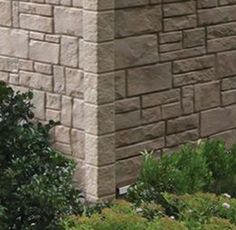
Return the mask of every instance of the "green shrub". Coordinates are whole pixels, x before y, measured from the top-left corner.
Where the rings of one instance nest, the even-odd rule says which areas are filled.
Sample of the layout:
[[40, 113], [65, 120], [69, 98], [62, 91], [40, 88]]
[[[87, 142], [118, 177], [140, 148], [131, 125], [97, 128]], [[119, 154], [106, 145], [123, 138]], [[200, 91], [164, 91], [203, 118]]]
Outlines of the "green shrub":
[[124, 201], [115, 204], [110, 208], [106, 208], [102, 210], [101, 214], [95, 214], [90, 217], [73, 217], [64, 221], [63, 225], [66, 230], [143, 230], [146, 228], [148, 221], [139, 215], [132, 209], [132, 205]]
[[164, 218], [157, 219], [150, 223], [149, 224], [147, 228], [149, 230], [188, 230], [184, 225], [184, 224], [178, 221], [172, 219], [168, 217], [162, 217]]
[[188, 194], [180, 196], [175, 195], [171, 194], [165, 194], [165, 198], [173, 205], [178, 206], [179, 213], [178, 220], [184, 222], [186, 226], [189, 229], [197, 230], [195, 229], [201, 229], [205, 224], [212, 223], [211, 219], [216, 217], [217, 218], [226, 219], [232, 224], [236, 225], [236, 200], [225, 196], [224, 195], [218, 196], [214, 194], [206, 193], [198, 193], [193, 195]]
[[[236, 230], [236, 200], [223, 195], [221, 197], [214, 194], [206, 193], [199, 193], [192, 195], [188, 194], [184, 195], [178, 195], [165, 193], [163, 195], [168, 202], [178, 208], [179, 214], [177, 217], [165, 215], [163, 207], [154, 203], [150, 204], [146, 203], [143, 207], [137, 209], [131, 204], [125, 201], [116, 201], [110, 208], [106, 208], [99, 214], [93, 214], [90, 218], [85, 216], [81, 217], [76, 217], [76, 216], [68, 218], [64, 221], [64, 226], [65, 230], [134, 230], [132, 229], [141, 230], [211, 230], [215, 229], [224, 230]], [[156, 213], [153, 219], [145, 216], [150, 213]]]
[[30, 230], [47, 229], [53, 229], [58, 230], [57, 222], [66, 214], [81, 213], [82, 209], [80, 202], [80, 192], [74, 188], [72, 183], [75, 164], [72, 160], [68, 160], [59, 153], [50, 147], [49, 134], [50, 129], [56, 124], [54, 122], [44, 125], [40, 123], [36, 124], [32, 122], [34, 115], [32, 111], [32, 105], [30, 102], [33, 96], [31, 92], [22, 94], [18, 92], [14, 93], [12, 89], [3, 83], [0, 83], [0, 179], [0, 205], [1, 203], [0, 214], [1, 226], [7, 226], [2, 229]]
[[199, 147], [200, 150], [202, 155], [206, 157], [207, 164], [209, 168], [212, 173], [212, 181], [207, 188], [207, 192], [208, 191], [214, 192], [218, 194], [223, 193], [229, 193], [232, 195], [236, 195], [236, 145], [232, 146], [230, 149], [226, 149], [225, 145], [223, 141], [215, 140], [217, 141], [207, 141], [201, 144]]
[[212, 218], [209, 223], [205, 224], [202, 229], [203, 230], [236, 230], [236, 225], [231, 224], [229, 220], [224, 219], [220, 218]]
[[149, 202], [153, 201], [163, 205], [163, 201], [168, 206], [161, 193], [168, 192], [178, 194], [184, 194], [188, 193], [191, 194], [202, 191], [213, 192], [217, 194], [228, 193], [234, 196], [236, 195], [236, 144], [229, 149], [227, 149], [222, 141], [207, 141], [201, 143], [195, 147], [188, 145], [184, 145], [178, 152], [164, 156], [160, 159], [155, 158], [152, 153], [145, 152], [143, 155], [143, 162], [139, 177], [135, 185], [131, 187], [128, 193], [128, 199], [140, 206], [141, 201]]
[[169, 192], [178, 194], [193, 193], [200, 191], [207, 185], [208, 185], [211, 178], [211, 173], [206, 162], [206, 158], [200, 153], [188, 145], [182, 147], [180, 151], [174, 154], [170, 155], [165, 155], [160, 159], [156, 159], [152, 154], [146, 153], [143, 154], [143, 162], [138, 181], [138, 184], [141, 183], [143, 187], [152, 188], [160, 192]]

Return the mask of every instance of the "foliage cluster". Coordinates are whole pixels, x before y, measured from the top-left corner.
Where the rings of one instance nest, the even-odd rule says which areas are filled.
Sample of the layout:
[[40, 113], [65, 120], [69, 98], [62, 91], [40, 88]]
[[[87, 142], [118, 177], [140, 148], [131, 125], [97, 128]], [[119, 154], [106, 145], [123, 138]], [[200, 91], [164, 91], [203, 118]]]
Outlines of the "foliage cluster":
[[[236, 146], [234, 146], [229, 149], [226, 148], [224, 142], [217, 140], [209, 141], [202, 142], [194, 147], [189, 145], [185, 145], [177, 152], [169, 155], [165, 155], [158, 160], [153, 154], [145, 152], [143, 155], [143, 163], [137, 183], [131, 187], [128, 194], [129, 200], [139, 205], [143, 202], [147, 202], [166, 203], [166, 207], [168, 208], [168, 202], [163, 198], [162, 193], [167, 192], [177, 194], [193, 194], [200, 191], [211, 192], [218, 194], [227, 193], [235, 197], [236, 193]], [[172, 210], [172, 214], [174, 214], [175, 210]]]
[[0, 83], [0, 189], [0, 220], [1, 224], [0, 229], [25, 230], [51, 229], [59, 230], [58, 222], [64, 215], [79, 214], [83, 211], [80, 199], [80, 191], [74, 188], [73, 183], [73, 175], [75, 168], [75, 162], [66, 158], [52, 148], [50, 144], [49, 132], [56, 124], [52, 121], [45, 125], [40, 123], [33, 122], [34, 115], [32, 111], [32, 105], [30, 101], [33, 96], [31, 92], [23, 93], [15, 92], [3, 83]]
[[[180, 212], [178, 217], [170, 216], [166, 216], [164, 209], [161, 205], [152, 204], [135, 210], [132, 204], [125, 201], [116, 201], [114, 205], [110, 208], [106, 208], [99, 214], [94, 214], [89, 218], [84, 216], [82, 217], [76, 217], [76, 216], [66, 219], [63, 224], [65, 230], [147, 230], [214, 230], [236, 230], [236, 200], [231, 198], [207, 193], [198, 193], [194, 195], [185, 195], [179, 196], [165, 193], [164, 196], [170, 203], [178, 208]], [[151, 211], [155, 210], [157, 215], [152, 220], [145, 218], [146, 213]]]

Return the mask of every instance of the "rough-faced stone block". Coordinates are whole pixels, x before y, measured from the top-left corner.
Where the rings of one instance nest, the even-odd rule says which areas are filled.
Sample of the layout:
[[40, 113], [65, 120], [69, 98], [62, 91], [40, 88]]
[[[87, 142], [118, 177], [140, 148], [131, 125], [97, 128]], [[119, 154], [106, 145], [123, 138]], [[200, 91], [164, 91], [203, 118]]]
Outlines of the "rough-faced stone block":
[[195, 1], [191, 1], [181, 2], [182, 1], [174, 3], [167, 4], [163, 4], [163, 7], [164, 17], [170, 17], [186, 15], [190, 14], [194, 14], [195, 12]]
[[83, 2], [83, 8], [86, 9], [97, 11], [107, 10], [111, 10], [114, 9], [115, 0], [87, 0]]
[[25, 86], [28, 87], [37, 89], [47, 91], [52, 91], [52, 76], [38, 73], [27, 72], [25, 71], [20, 71], [20, 84]]
[[115, 98], [118, 99], [125, 98], [126, 96], [126, 76], [125, 71], [119, 71], [115, 72]]
[[178, 89], [170, 89], [172, 90], [168, 90], [156, 93], [146, 94], [142, 96], [142, 107], [147, 108], [145, 107], [150, 107], [159, 105], [171, 103], [175, 102], [180, 101], [180, 90]]
[[179, 102], [175, 102], [177, 103], [165, 104], [167, 105], [162, 105], [161, 109], [162, 111], [162, 115], [163, 119], [167, 119], [177, 117], [181, 115], [182, 114], [181, 105]]
[[116, 182], [117, 186], [122, 186], [133, 183], [137, 177], [140, 169], [141, 163], [141, 157], [133, 157], [128, 160], [118, 161], [116, 164]]
[[69, 144], [70, 142], [70, 128], [68, 127], [60, 126], [56, 126], [55, 129], [55, 137], [56, 141]]
[[0, 70], [10, 72], [18, 72], [19, 66], [19, 62], [17, 58], [13, 58], [0, 56]]
[[0, 3], [0, 25], [7, 26], [11, 26], [11, 1], [5, 1], [1, 0]]
[[236, 77], [229, 77], [231, 78], [226, 78], [222, 80], [222, 90], [226, 90], [235, 89], [236, 87]]
[[78, 42], [77, 38], [73, 37], [66, 36], [62, 36], [61, 39], [61, 46], [60, 59], [60, 63], [63, 65], [73, 67], [77, 67], [78, 63], [78, 52], [79, 54], [78, 46]]
[[142, 124], [146, 124], [154, 122], [156, 122], [162, 119], [161, 108], [159, 107], [152, 107], [154, 108], [143, 109], [142, 112]]
[[206, 25], [210, 25], [219, 23], [230, 22], [235, 20], [236, 18], [236, 6], [227, 6], [223, 7], [216, 7], [218, 8], [200, 10], [198, 11], [199, 23], [201, 26]]
[[186, 15], [182, 16], [169, 18], [164, 19], [164, 31], [173, 31], [177, 30], [188, 29], [196, 27], [197, 23], [197, 19], [196, 15]]
[[220, 79], [221, 78], [228, 76], [232, 76], [236, 74], [236, 64], [235, 66], [236, 60], [236, 51], [228, 51], [230, 52], [221, 53], [217, 54], [217, 75]]
[[236, 118], [235, 120], [236, 114], [236, 105], [222, 108], [218, 108], [207, 111], [201, 113], [201, 136], [204, 137], [228, 130], [236, 127]]
[[16, 57], [25, 58], [27, 58], [28, 54], [28, 33], [25, 31], [14, 29], [0, 28], [0, 54], [5, 55]]
[[127, 80], [128, 88], [128, 94], [129, 96], [138, 95], [142, 94], [170, 88], [172, 84], [171, 64], [167, 63], [168, 64], [161, 64], [138, 68], [132, 69], [128, 71], [128, 76]]
[[203, 28], [196, 28], [198, 29], [193, 29], [184, 31], [183, 36], [184, 47], [190, 48], [188, 47], [204, 46], [205, 44], [205, 29]]
[[[135, 127], [139, 126], [141, 123], [141, 117], [139, 109], [134, 111], [124, 113], [116, 114], [115, 118], [116, 130], [124, 129], [128, 128]], [[131, 121], [133, 122], [130, 122]]]
[[168, 52], [160, 54], [160, 60], [164, 62], [165, 61], [170, 61], [182, 59], [191, 57], [200, 56], [205, 54], [205, 48], [203, 47], [196, 47], [192, 48], [184, 49]]
[[70, 35], [80, 36], [81, 38], [82, 34], [82, 24], [83, 26], [82, 17], [82, 10], [80, 9], [64, 7], [60, 7], [58, 6], [54, 8], [54, 15], [55, 29], [55, 33]]
[[136, 8], [117, 10], [115, 12], [115, 33], [116, 37], [122, 37], [143, 33], [150, 33], [160, 31], [162, 27], [161, 20], [161, 7], [159, 6], [152, 6], [150, 7], [146, 7]]
[[140, 98], [138, 97], [131, 97], [133, 98], [129, 98], [121, 100], [117, 100], [115, 103], [115, 109], [116, 113], [128, 112], [131, 111], [140, 109]]
[[98, 75], [94, 74], [86, 73], [84, 79], [84, 98], [85, 102], [96, 104], [103, 104], [113, 102], [115, 98], [114, 85], [114, 74], [112, 73], [104, 74], [100, 74]]
[[24, 29], [36, 31], [45, 32], [51, 33], [52, 31], [52, 18], [42, 16], [26, 14], [20, 14], [20, 27]]
[[84, 56], [83, 59], [84, 66], [84, 70], [88, 72], [99, 73], [107, 72], [110, 71], [114, 70], [114, 58], [115, 60], [114, 51], [114, 46], [113, 42], [96, 43], [88, 42], [84, 42], [83, 45], [83, 52]]
[[200, 0], [196, 3], [198, 4], [198, 8], [209, 8], [217, 6], [218, 3], [217, 0]]
[[186, 143], [191, 141], [195, 141], [197, 140], [199, 136], [198, 134], [198, 130], [189, 130], [181, 133], [170, 135], [166, 137], [166, 146], [169, 147], [178, 146], [178, 145]]
[[114, 126], [114, 112], [113, 105], [111, 104], [100, 105], [100, 106], [85, 103], [84, 114], [84, 123], [86, 132], [90, 134], [97, 135], [101, 135], [110, 133], [114, 132], [115, 127]]
[[59, 45], [53, 43], [36, 41], [31, 41], [30, 44], [30, 48], [29, 55], [31, 59], [48, 63], [58, 64], [59, 60]]
[[185, 114], [189, 114], [193, 113], [194, 109], [194, 90], [193, 86], [186, 86], [182, 88], [182, 105], [183, 113]]
[[144, 35], [142, 36], [125, 38], [121, 39], [117, 39], [115, 42], [115, 68], [117, 69], [142, 65], [147, 64], [155, 63], [158, 61], [157, 42], [157, 37], [154, 35]]
[[73, 128], [80, 129], [80, 130], [84, 130], [85, 125], [84, 122], [85, 122], [84, 119], [84, 112], [85, 114], [84, 107], [84, 101], [79, 99], [74, 99], [73, 102], [72, 119], [73, 122], [72, 123]]
[[236, 142], [236, 130], [234, 129], [232, 130], [231, 130], [223, 132], [220, 133], [212, 136], [212, 139], [221, 140], [222, 142], [222, 139], [225, 143], [227, 147], [231, 148], [233, 144], [234, 145]]
[[216, 78], [215, 69], [211, 68], [207, 68], [209, 69], [205, 69], [191, 72], [182, 74], [178, 74], [174, 75], [174, 86], [182, 86], [187, 85], [204, 82], [216, 80]]
[[222, 93], [222, 103], [225, 107], [225, 105], [235, 104], [236, 102], [236, 90], [231, 90], [223, 92]]
[[156, 152], [164, 147], [165, 143], [164, 137], [160, 137], [155, 139], [149, 140], [143, 142], [139, 142], [135, 144], [122, 147], [116, 149], [116, 157], [117, 161], [123, 159], [127, 160], [128, 159], [132, 159], [133, 157], [140, 156], [141, 152], [142, 152], [145, 150], [150, 151], [154, 150]]
[[198, 114], [192, 114], [192, 115], [180, 117], [180, 118], [173, 119], [168, 121], [167, 124], [167, 134], [171, 134], [181, 132], [187, 130], [194, 129], [198, 128], [199, 124], [199, 118]]
[[61, 107], [61, 99], [60, 95], [56, 94], [48, 93], [47, 94], [46, 100], [47, 102], [46, 104], [47, 108], [59, 110]]
[[86, 158], [86, 162], [89, 164], [96, 166], [101, 166], [111, 164], [115, 162], [115, 153], [114, 155], [115, 147], [115, 139], [114, 134], [112, 134], [100, 136], [91, 135], [86, 133], [85, 138], [85, 152], [87, 153]]
[[35, 71], [40, 73], [47, 74], [51, 75], [52, 73], [52, 66], [49, 64], [42, 63], [36, 62], [34, 64]]
[[207, 27], [207, 38], [209, 39], [213, 39], [220, 38], [228, 36], [236, 35], [236, 23], [234, 22], [230, 23], [227, 23], [216, 25], [211, 26]]
[[214, 67], [215, 61], [215, 57], [212, 55], [208, 55], [206, 56], [191, 58], [186, 58], [188, 59], [174, 61], [173, 65], [173, 69], [174, 73], [179, 73], [188, 72], [196, 70], [204, 69], [212, 67]]
[[87, 195], [90, 195], [95, 197], [96, 198], [108, 195], [114, 195], [115, 193], [115, 166], [113, 165], [101, 167], [97, 167], [88, 165], [87, 164], [85, 169], [86, 171], [85, 182], [86, 180], [86, 191]]
[[70, 96], [81, 97], [82, 97], [84, 89], [84, 75], [82, 71], [75, 69], [66, 68], [66, 75], [65, 73], [66, 79], [66, 94]]
[[73, 156], [77, 158], [82, 159], [84, 160], [85, 156], [85, 151], [84, 146], [85, 148], [85, 135], [84, 131], [79, 130], [75, 129], [72, 129], [71, 132], [71, 143], [73, 154]]
[[41, 4], [26, 2], [19, 2], [19, 11], [22, 13], [32, 14], [48, 16], [52, 16], [52, 6], [47, 4]]
[[100, 41], [106, 41], [113, 40], [114, 38], [115, 23], [114, 22], [114, 12], [112, 11], [97, 12], [89, 11], [83, 11], [83, 24], [85, 25], [83, 28], [83, 38], [87, 41], [95, 41], [93, 42]]
[[195, 109], [198, 111], [215, 107], [220, 105], [220, 83], [218, 82], [213, 82], [211, 83], [197, 84], [195, 87]]
[[34, 96], [32, 102], [34, 105], [35, 106], [33, 110], [35, 114], [35, 118], [37, 118], [41, 120], [44, 120], [45, 118], [45, 92], [36, 90], [33, 90]]
[[6, 82], [7, 83], [8, 82], [9, 74], [5, 72], [0, 71], [0, 81]]
[[67, 96], [62, 96], [61, 107], [61, 121], [62, 125], [69, 126], [71, 126], [72, 116], [72, 98]]

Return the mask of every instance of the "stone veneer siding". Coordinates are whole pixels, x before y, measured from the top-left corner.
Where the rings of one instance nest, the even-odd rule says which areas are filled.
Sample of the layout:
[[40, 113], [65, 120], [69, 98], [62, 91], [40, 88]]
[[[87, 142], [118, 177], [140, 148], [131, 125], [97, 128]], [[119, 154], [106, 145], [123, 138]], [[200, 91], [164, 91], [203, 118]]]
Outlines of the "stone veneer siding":
[[0, 80], [6, 81], [17, 90], [33, 89], [35, 96], [34, 100], [37, 119], [43, 121], [52, 119], [61, 121], [61, 125], [54, 129], [55, 146], [78, 162], [78, 170], [76, 176], [81, 187], [86, 188], [87, 199], [108, 198], [114, 197], [116, 187], [132, 183], [136, 177], [140, 164], [139, 152], [145, 149], [155, 149], [158, 154], [175, 149], [180, 144], [208, 137], [216, 137], [225, 139], [227, 143], [236, 143], [236, 0], [230, 0], [24, 0], [0, 0]]

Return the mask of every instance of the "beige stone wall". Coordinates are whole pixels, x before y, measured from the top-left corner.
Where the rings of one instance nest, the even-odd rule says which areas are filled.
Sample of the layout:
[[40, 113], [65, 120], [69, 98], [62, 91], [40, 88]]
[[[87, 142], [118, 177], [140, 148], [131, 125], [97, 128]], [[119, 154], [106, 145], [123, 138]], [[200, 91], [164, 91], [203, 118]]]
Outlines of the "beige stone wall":
[[60, 126], [56, 127], [53, 134], [55, 147], [77, 161], [78, 167], [76, 178], [79, 186], [84, 188], [88, 199], [106, 198], [115, 197], [115, 144], [114, 111], [115, 92], [114, 81], [114, 6], [113, 0], [0, 0], [0, 80], [7, 82], [17, 90], [24, 91], [29, 89], [33, 91], [36, 118], [41, 121], [48, 121], [52, 119], [61, 122]]
[[229, 143], [236, 143], [236, 1], [232, 0], [59, 0], [0, 0], [0, 79], [7, 82], [18, 90], [32, 89], [35, 95], [34, 102], [37, 119], [44, 121], [52, 119], [61, 121], [61, 125], [54, 130], [55, 147], [77, 160], [79, 169], [76, 176], [80, 186], [85, 188], [88, 199], [115, 197], [115, 187], [132, 183], [137, 175], [140, 163], [140, 150], [153, 149], [159, 154], [177, 148], [180, 144], [208, 137], [221, 137]]
[[136, 177], [140, 162], [139, 152], [145, 149], [155, 149], [157, 153], [161, 154], [189, 141], [195, 141], [200, 138], [213, 137], [223, 138], [229, 143], [236, 143], [236, 26], [236, 1], [231, 0], [116, 0], [115, 23], [116, 70], [115, 74], [116, 84], [116, 101], [115, 105], [116, 115], [115, 123], [116, 131], [116, 185], [124, 185], [133, 181]]
[[0, 80], [4, 80], [10, 84], [17, 90], [23, 91], [28, 89], [32, 89], [34, 93], [35, 114], [37, 119], [44, 121], [52, 119], [62, 123], [54, 131], [55, 146], [66, 154], [75, 158], [80, 165], [85, 160], [84, 143], [85, 137], [83, 116], [84, 96], [83, 49], [83, 25], [82, 20], [83, 16], [82, 1], [78, 0], [34, 0], [30, 1], [18, 0], [14, 1], [6, 0], [0, 0]]

